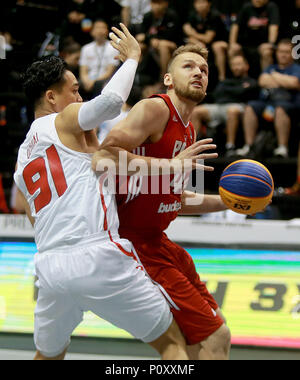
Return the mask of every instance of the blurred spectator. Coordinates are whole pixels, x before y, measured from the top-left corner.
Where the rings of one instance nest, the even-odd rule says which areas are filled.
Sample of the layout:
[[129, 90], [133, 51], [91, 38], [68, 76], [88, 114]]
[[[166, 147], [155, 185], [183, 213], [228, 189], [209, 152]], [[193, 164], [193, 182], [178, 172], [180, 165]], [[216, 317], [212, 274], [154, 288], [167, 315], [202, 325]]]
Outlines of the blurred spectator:
[[151, 10], [149, 13], [145, 14], [143, 22], [141, 26], [141, 33], [136, 36], [139, 42], [144, 42], [151, 47], [158, 56], [159, 64], [160, 62], [161, 78], [162, 79], [167, 70], [168, 63], [174, 50], [176, 49], [181, 28], [179, 22], [176, 12], [170, 9], [169, 8], [169, 0], [151, 0]]
[[86, 45], [82, 48], [80, 62], [80, 79], [83, 85], [84, 90], [92, 97], [100, 93], [103, 87], [113, 74], [119, 62], [114, 58], [119, 54], [111, 45], [108, 39], [109, 30], [107, 23], [103, 20], [98, 20], [94, 22], [91, 34], [94, 40], [94, 41]]
[[176, 12], [178, 17], [179, 17], [179, 21], [180, 25], [182, 25], [186, 22], [188, 17], [190, 13], [193, 9], [193, 4], [194, 0], [171, 0], [169, 3], [169, 8], [175, 11]]
[[249, 0], [212, 0], [212, 7], [216, 9], [220, 12], [222, 20], [225, 25], [227, 33], [228, 31], [229, 33], [232, 23], [236, 22], [237, 16], [243, 6], [246, 2], [249, 2]]
[[5, 40], [4, 47], [5, 51], [1, 52], [5, 55], [5, 59], [0, 59], [0, 81], [1, 85], [0, 90], [2, 92], [8, 91], [17, 92], [22, 92], [22, 86], [19, 79], [24, 67], [27, 63], [31, 62], [33, 58], [32, 49], [30, 50], [21, 44], [16, 41], [12, 36], [10, 32], [6, 32], [2, 33], [0, 31], [0, 35]]
[[117, 0], [122, 7], [121, 14], [122, 22], [129, 28], [130, 32], [134, 35], [141, 33], [141, 25], [143, 21], [145, 14], [151, 11], [151, 0]]
[[77, 78], [79, 78], [79, 65], [81, 53], [81, 45], [71, 40], [68, 44], [65, 40], [65, 44], [60, 48], [60, 55], [64, 60], [67, 64], [68, 68], [76, 77]]
[[[9, 52], [13, 50], [13, 40], [11, 34], [9, 32], [5, 31], [1, 32], [0, 30], [0, 37], [1, 35], [4, 39], [4, 42], [2, 46], [1, 44], [1, 50], [2, 48], [4, 52], [5, 50], [5, 53]], [[5, 58], [0, 58], [3, 59]]]
[[[62, 19], [62, 15], [60, 11], [61, 7], [61, 1], [57, 0], [16, 0], [14, 1], [9, 1], [9, 8], [4, 12], [6, 19], [4, 22], [9, 29], [7, 30], [11, 32], [13, 38], [19, 43], [29, 44], [32, 50], [34, 44], [41, 43], [45, 38], [46, 32], [54, 32], [61, 23]], [[3, 5], [1, 4], [1, 14]], [[2, 3], [7, 3], [7, 0], [6, 1]]]
[[150, 51], [149, 47], [145, 43], [140, 43], [142, 53], [140, 59], [133, 85], [133, 88], [137, 96], [138, 93], [140, 97], [146, 97], [150, 96], [154, 93], [161, 90], [160, 75], [160, 67], [157, 62], [154, 58]]
[[264, 119], [270, 122], [274, 122], [274, 125], [277, 137], [278, 145], [274, 152], [274, 156], [284, 157], [288, 156], [289, 139], [292, 120], [299, 114], [300, 104], [300, 65], [294, 63], [292, 52], [293, 46], [290, 40], [286, 39], [279, 42], [276, 52], [277, 63], [268, 67], [262, 74], [259, 79], [259, 84], [262, 89], [259, 100], [250, 102], [246, 108], [243, 122], [246, 146], [236, 152], [240, 155], [244, 156], [248, 155], [254, 143], [260, 120]]
[[115, 25], [116, 27], [121, 21], [121, 13], [122, 9], [120, 3], [120, 2], [124, 0], [85, 0], [88, 1], [87, 17], [93, 21], [97, 19], [103, 19], [111, 26]]
[[236, 16], [237, 14], [245, 3], [249, 1], [250, 0], [226, 0], [228, 1], [220, 0], [212, 0], [212, 4], [221, 14], [225, 15]]
[[299, 144], [298, 151], [297, 168], [297, 180], [295, 184], [290, 188], [286, 188], [285, 190], [285, 194], [287, 195], [300, 196], [300, 142]]
[[230, 67], [233, 74], [233, 78], [223, 80], [225, 81], [219, 83], [215, 90], [213, 96], [216, 104], [206, 104], [198, 106], [194, 110], [192, 118], [193, 124], [198, 131], [201, 131], [201, 127], [204, 123], [209, 127], [214, 128], [222, 124], [226, 124], [226, 133], [227, 137], [226, 146], [226, 156], [232, 156], [235, 152], [235, 144], [237, 132], [240, 122], [241, 117], [243, 114], [248, 101], [257, 97], [258, 93], [258, 85], [256, 80], [249, 77], [249, 64], [243, 55], [238, 55], [230, 59]]
[[81, 45], [87, 44], [90, 40], [90, 33], [92, 26], [92, 21], [88, 15], [90, 8], [90, 0], [67, 0], [64, 5], [65, 15], [64, 20], [61, 26], [60, 33], [62, 40], [71, 37], [77, 42]]
[[259, 68], [258, 66], [255, 70], [256, 62], [256, 56], [259, 52], [260, 59], [260, 69], [264, 69], [268, 66], [273, 63], [273, 59], [274, 45], [278, 38], [280, 20], [279, 9], [275, 3], [268, 0], [253, 0], [250, 2], [245, 4], [238, 15], [237, 20], [231, 27], [229, 43], [229, 57], [243, 50], [250, 64], [250, 68], [258, 72]]
[[193, 9], [183, 27], [184, 32], [187, 37], [187, 42], [190, 43], [200, 44], [204, 47], [206, 47], [210, 50], [213, 50], [215, 58], [215, 62], [219, 72], [219, 80], [224, 80], [226, 76], [226, 55], [221, 53], [227, 48], [228, 44], [227, 43], [228, 35], [220, 14], [217, 10], [211, 8], [212, 4], [212, 0], [194, 0]]

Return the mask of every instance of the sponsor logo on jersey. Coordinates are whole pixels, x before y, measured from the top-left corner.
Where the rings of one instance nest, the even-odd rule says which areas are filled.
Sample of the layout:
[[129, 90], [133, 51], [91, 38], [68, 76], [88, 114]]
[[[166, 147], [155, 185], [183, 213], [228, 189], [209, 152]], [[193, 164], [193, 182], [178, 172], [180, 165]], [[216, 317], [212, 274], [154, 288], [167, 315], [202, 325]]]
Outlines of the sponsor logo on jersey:
[[39, 141], [39, 137], [37, 132], [32, 138], [28, 146], [27, 151], [27, 158], [29, 159], [31, 156], [33, 150], [35, 146]]
[[175, 202], [171, 204], [167, 204], [161, 203], [159, 207], [158, 211], [159, 215], [161, 213], [178, 212], [181, 208], [181, 203], [176, 201]]
[[176, 157], [178, 154], [185, 150], [187, 145], [186, 142], [180, 141], [181, 140], [176, 140], [174, 146], [173, 155], [172, 153], [172, 158]]

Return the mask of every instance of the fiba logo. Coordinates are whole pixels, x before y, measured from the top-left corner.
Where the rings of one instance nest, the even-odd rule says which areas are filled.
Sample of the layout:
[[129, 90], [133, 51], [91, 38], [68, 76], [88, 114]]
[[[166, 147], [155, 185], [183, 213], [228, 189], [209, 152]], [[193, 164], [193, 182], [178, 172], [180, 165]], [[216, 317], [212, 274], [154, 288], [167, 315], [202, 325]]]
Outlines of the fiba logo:
[[295, 35], [292, 40], [292, 42], [295, 46], [296, 45], [293, 49], [292, 54], [294, 59], [296, 60], [300, 59], [300, 35]]
[[0, 35], [0, 57], [1, 61], [2, 59], [6, 59], [6, 42], [5, 37]]

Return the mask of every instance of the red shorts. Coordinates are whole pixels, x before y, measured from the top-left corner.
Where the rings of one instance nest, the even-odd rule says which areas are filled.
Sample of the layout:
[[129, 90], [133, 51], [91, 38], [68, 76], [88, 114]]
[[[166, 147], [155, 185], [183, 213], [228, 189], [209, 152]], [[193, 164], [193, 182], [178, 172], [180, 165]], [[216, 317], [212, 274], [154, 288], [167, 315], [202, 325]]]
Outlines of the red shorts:
[[204, 340], [212, 334], [225, 323], [215, 312], [218, 308], [217, 303], [207, 289], [205, 284], [201, 281], [192, 258], [184, 249], [168, 239], [164, 233], [159, 240], [147, 240], [142, 242], [140, 238], [134, 239], [131, 235], [130, 238], [140, 259], [150, 277], [164, 289], [163, 291], [171, 306], [171, 310], [175, 319], [186, 339], [188, 345], [193, 345], [199, 343]]

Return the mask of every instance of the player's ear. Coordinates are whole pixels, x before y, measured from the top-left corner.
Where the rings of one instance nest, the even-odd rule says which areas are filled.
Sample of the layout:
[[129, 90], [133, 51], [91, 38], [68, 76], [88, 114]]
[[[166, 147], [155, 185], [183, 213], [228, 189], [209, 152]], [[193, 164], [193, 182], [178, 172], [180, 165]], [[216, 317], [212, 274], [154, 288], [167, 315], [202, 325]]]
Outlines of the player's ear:
[[55, 105], [56, 104], [54, 91], [52, 90], [47, 90], [45, 96], [46, 100], [53, 105]]
[[166, 73], [164, 77], [164, 85], [167, 87], [171, 87], [173, 84], [172, 76], [171, 73]]

